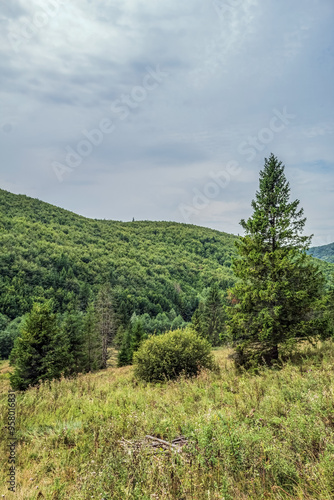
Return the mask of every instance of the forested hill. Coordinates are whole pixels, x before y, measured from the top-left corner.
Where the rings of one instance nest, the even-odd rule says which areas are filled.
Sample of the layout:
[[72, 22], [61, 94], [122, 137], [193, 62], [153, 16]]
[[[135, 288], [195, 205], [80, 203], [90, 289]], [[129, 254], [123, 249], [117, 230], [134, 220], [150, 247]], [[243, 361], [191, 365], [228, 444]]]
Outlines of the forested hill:
[[310, 248], [309, 253], [311, 255], [326, 262], [333, 263], [334, 263], [334, 243], [331, 243], [331, 244], [315, 247]]
[[200, 294], [215, 281], [219, 283], [221, 290], [231, 286], [234, 280], [230, 266], [233, 253], [235, 236], [206, 228], [171, 222], [123, 222], [89, 219], [38, 200], [0, 190], [0, 312], [12, 319], [29, 311], [33, 302], [53, 298], [57, 311], [61, 312], [76, 306], [84, 311], [90, 298], [96, 295], [99, 285], [110, 282], [115, 293], [117, 310], [126, 321], [134, 311], [138, 314], [149, 313], [152, 317], [160, 312], [174, 310], [188, 321], [196, 308]]

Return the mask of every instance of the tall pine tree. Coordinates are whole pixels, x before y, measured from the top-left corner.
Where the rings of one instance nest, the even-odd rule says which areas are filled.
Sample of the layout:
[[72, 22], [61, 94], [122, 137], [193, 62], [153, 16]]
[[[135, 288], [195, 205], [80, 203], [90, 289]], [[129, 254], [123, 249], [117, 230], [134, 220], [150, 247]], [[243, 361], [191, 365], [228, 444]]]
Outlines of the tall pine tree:
[[272, 154], [265, 162], [264, 168], [260, 173], [259, 190], [252, 202], [253, 214], [247, 221], [240, 220], [246, 234], [237, 241], [238, 258], [233, 262], [233, 268], [238, 281], [230, 293], [231, 304], [229, 309], [228, 331], [233, 340], [238, 341], [237, 362], [241, 364], [259, 363], [263, 360], [277, 359], [279, 354], [279, 346], [284, 347], [291, 346], [299, 340], [316, 336], [324, 327], [321, 315], [320, 306], [324, 283], [324, 277], [312, 260], [305, 252], [309, 245], [311, 237], [301, 235], [306, 221], [303, 215], [303, 209], [299, 209], [299, 200], [289, 202], [290, 188], [284, 173], [284, 165]]

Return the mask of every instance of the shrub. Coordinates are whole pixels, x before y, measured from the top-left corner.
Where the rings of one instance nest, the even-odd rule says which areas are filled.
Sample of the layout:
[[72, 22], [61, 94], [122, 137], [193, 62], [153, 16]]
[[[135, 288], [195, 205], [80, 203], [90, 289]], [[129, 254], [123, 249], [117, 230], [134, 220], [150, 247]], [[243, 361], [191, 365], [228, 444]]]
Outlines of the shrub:
[[187, 376], [196, 376], [202, 368], [215, 369], [216, 365], [211, 350], [211, 345], [207, 340], [200, 337], [190, 330], [182, 330], [178, 330], [170, 331], [158, 336], [151, 336], [141, 345], [138, 351], [134, 354], [135, 376], [147, 382], [154, 382], [163, 381], [167, 379], [176, 379], [181, 373]]

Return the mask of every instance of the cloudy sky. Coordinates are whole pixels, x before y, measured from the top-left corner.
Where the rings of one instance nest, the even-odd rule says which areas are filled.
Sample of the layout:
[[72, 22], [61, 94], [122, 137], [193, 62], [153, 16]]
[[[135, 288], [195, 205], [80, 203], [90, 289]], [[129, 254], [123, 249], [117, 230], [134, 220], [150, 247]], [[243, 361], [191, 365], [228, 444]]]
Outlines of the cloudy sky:
[[312, 244], [321, 245], [334, 241], [333, 211], [334, 187], [334, 4], [333, 0], [185, 0], [149, 1], [137, 0], [11, 0], [0, 5], [0, 104], [0, 186], [14, 193], [23, 193], [89, 217], [122, 220], [172, 220], [196, 224], [234, 233], [241, 232], [239, 221], [251, 214], [250, 204], [258, 185], [258, 175], [266, 157], [272, 152], [285, 164], [293, 198], [299, 198], [308, 220], [307, 231], [315, 234]]

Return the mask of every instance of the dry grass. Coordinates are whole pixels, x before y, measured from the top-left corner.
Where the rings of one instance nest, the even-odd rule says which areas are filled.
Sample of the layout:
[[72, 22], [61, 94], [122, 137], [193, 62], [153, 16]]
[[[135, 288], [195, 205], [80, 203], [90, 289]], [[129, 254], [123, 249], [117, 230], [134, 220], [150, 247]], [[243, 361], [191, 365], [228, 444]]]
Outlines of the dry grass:
[[[155, 385], [140, 383], [134, 379], [132, 367], [120, 368], [110, 367], [105, 371], [81, 376], [76, 379], [56, 381], [17, 394], [17, 490], [15, 494], [7, 492], [5, 473], [0, 483], [0, 492], [5, 498], [28, 499], [160, 499], [217, 499], [234, 500], [285, 499], [328, 500], [334, 498], [334, 346], [329, 341], [314, 348], [303, 348], [303, 354], [280, 369], [264, 369], [257, 375], [237, 373], [228, 357], [228, 348], [214, 351], [221, 368], [221, 374], [204, 372], [192, 380], [182, 378], [176, 382]], [[133, 441], [141, 439], [147, 434], [169, 441], [182, 434], [187, 438], [188, 444], [180, 453], [146, 453], [144, 448], [137, 450], [125, 449], [119, 442], [122, 438]], [[1, 435], [6, 437], [6, 412], [8, 381], [8, 363], [1, 362], [0, 367], [1, 409]], [[1, 467], [6, 472], [6, 442], [2, 440]]]

